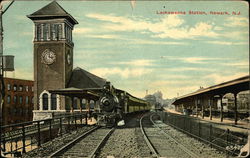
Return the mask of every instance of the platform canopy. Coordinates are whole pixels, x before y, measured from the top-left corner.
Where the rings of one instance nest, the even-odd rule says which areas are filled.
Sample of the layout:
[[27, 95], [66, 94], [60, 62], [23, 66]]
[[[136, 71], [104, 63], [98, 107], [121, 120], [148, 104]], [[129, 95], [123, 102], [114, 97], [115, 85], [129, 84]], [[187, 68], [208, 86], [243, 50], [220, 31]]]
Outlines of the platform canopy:
[[203, 95], [213, 96], [218, 95], [223, 95], [227, 93], [236, 93], [236, 94], [242, 91], [249, 90], [249, 83], [250, 85], [249, 75], [242, 77], [229, 81], [218, 84], [207, 88], [203, 88], [198, 90], [194, 92], [177, 98], [173, 104], [175, 104], [176, 105], [186, 101], [186, 100], [190, 99]]
[[83, 99], [92, 100], [99, 100], [99, 96], [100, 97], [98, 93], [96, 92], [100, 91], [100, 88], [84, 89], [82, 89], [71, 87], [68, 88], [52, 90], [49, 90], [49, 92], [53, 94], [57, 94], [70, 97], [75, 97]]

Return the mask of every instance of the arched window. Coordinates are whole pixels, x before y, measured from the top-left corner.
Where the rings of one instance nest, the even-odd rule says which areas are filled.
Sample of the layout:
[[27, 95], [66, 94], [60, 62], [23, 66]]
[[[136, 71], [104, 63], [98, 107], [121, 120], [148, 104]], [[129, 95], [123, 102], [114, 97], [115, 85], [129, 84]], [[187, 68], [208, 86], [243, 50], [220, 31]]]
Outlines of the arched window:
[[90, 108], [90, 109], [94, 109], [95, 103], [92, 99], [89, 104]]
[[86, 109], [86, 99], [82, 99], [82, 109]]
[[57, 99], [56, 94], [52, 94], [51, 97], [51, 110], [56, 110], [57, 106]]
[[47, 95], [46, 93], [42, 95], [43, 106], [43, 110], [48, 110], [48, 93]]
[[78, 109], [77, 100], [76, 96], [75, 98], [74, 96], [73, 103], [73, 109]]

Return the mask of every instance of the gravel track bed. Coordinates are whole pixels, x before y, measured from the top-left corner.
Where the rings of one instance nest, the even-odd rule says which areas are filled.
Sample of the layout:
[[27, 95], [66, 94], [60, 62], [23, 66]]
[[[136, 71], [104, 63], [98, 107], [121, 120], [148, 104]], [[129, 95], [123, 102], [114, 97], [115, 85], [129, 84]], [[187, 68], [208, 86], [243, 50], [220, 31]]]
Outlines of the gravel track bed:
[[97, 156], [101, 158], [105, 158], [108, 156], [112, 156], [121, 158], [136, 157], [139, 155], [139, 150], [137, 146], [136, 138], [135, 133], [135, 128], [126, 128], [122, 129], [116, 129], [112, 135], [110, 137], [103, 148], [100, 150], [100, 154]]
[[103, 158], [108, 156], [112, 156], [118, 158], [124, 158], [145, 157], [152, 157], [150, 153], [150, 151], [144, 139], [139, 127], [139, 122], [141, 115], [142, 114], [135, 114], [127, 117], [126, 123], [125, 127], [117, 128], [106, 143], [104, 147], [100, 150], [98, 157]]
[[68, 150], [61, 154], [56, 156], [57, 157], [72, 157], [70, 158], [76, 157], [74, 158], [86, 157], [90, 156], [95, 149], [105, 136], [108, 134], [111, 129], [103, 128], [101, 128], [96, 130], [81, 140], [72, 147], [68, 149]]
[[191, 157], [182, 149], [181, 149], [177, 143], [165, 136], [161, 130], [155, 127], [154, 126], [150, 120], [150, 115], [143, 117], [142, 123], [144, 127], [144, 130], [150, 141], [157, 151], [161, 157], [169, 157], [173, 158], [174, 157], [183, 158], [187, 158]]
[[223, 158], [227, 157], [226, 153], [222, 152], [210, 147], [209, 145], [199, 141], [197, 139], [190, 137], [184, 133], [181, 132], [168, 125], [161, 122], [162, 121], [157, 121], [157, 125], [162, 129], [169, 135], [175, 139], [176, 141], [180, 143], [188, 149], [193, 152], [199, 157], [214, 158]]
[[144, 138], [139, 127], [135, 129], [135, 131], [136, 139], [139, 151], [139, 156], [142, 157], [151, 157], [152, 153], [150, 153], [150, 150], [146, 143]]
[[51, 141], [45, 143], [40, 146], [42, 147], [33, 150], [29, 152], [22, 155], [22, 157], [26, 158], [31, 157], [44, 157], [49, 156], [49, 155], [65, 145], [66, 144], [79, 136], [90, 129], [90, 128], [94, 128], [90, 126], [84, 126], [86, 127], [78, 128], [77, 130], [70, 132], [72, 133], [65, 134], [61, 137], [58, 137], [54, 139]]

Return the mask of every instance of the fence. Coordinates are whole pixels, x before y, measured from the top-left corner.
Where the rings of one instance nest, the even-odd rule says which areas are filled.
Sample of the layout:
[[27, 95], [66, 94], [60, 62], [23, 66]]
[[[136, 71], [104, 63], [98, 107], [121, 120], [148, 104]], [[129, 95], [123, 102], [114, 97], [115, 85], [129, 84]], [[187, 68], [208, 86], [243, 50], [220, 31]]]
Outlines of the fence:
[[80, 114], [76, 114], [60, 116], [50, 119], [36, 121], [32, 121], [23, 123], [16, 124], [4, 126], [1, 128], [2, 132], [1, 141], [1, 148], [4, 153], [4, 155], [9, 156], [13, 156], [18, 157], [25, 153], [34, 149], [41, 146], [41, 144], [42, 144], [55, 138], [71, 131], [77, 129], [77, 128], [87, 124], [87, 115], [84, 113]]
[[199, 119], [188, 116], [169, 113], [163, 113], [162, 116], [164, 122], [183, 132], [204, 142], [210, 144], [210, 146], [216, 148], [225, 152], [230, 155], [238, 155], [240, 150], [247, 142], [247, 135], [242, 135], [242, 134], [231, 131], [228, 129], [224, 130], [220, 128], [216, 128], [216, 124], [203, 121]]

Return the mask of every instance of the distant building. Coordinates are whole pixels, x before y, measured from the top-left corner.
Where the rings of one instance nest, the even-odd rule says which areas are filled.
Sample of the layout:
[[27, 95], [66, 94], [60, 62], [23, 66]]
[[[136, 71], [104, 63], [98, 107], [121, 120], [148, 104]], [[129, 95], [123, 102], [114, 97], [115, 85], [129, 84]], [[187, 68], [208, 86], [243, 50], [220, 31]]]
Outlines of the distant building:
[[151, 94], [147, 95], [144, 97], [145, 100], [150, 103], [152, 108], [154, 108], [156, 104], [156, 97], [153, 95], [149, 95]]
[[28, 121], [32, 121], [32, 116], [33, 118], [32, 112], [34, 104], [33, 103], [33, 98], [34, 94], [33, 91], [33, 87], [34, 81], [28, 80], [9, 78], [4, 78], [5, 92], [5, 96], [3, 113], [4, 119], [4, 125], [11, 124], [13, 124]]

